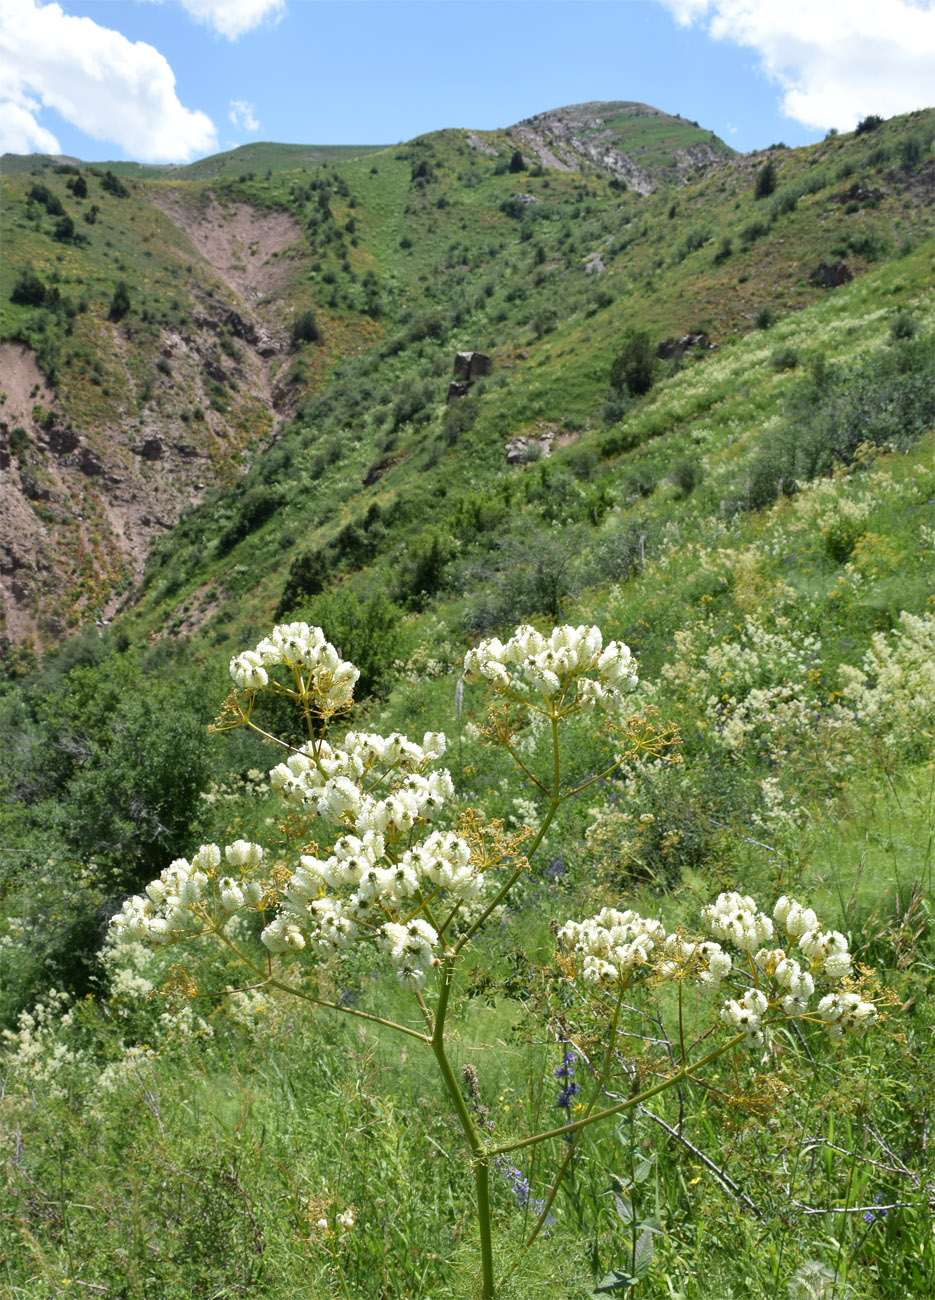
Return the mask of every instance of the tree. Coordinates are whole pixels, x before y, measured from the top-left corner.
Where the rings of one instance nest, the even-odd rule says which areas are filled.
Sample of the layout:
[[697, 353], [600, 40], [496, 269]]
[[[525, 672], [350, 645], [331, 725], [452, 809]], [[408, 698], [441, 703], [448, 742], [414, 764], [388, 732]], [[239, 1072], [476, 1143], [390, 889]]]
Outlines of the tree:
[[526, 164], [520, 149], [515, 149], [510, 160], [509, 169], [511, 173], [518, 173], [526, 170]]
[[116, 322], [120, 320], [128, 314], [131, 305], [128, 285], [122, 280], [116, 285], [109, 309], [109, 319]]
[[648, 332], [642, 331], [630, 330], [625, 337], [622, 349], [612, 364], [610, 375], [611, 387], [621, 392], [625, 391], [631, 396], [642, 396], [651, 389], [655, 381], [656, 359]]

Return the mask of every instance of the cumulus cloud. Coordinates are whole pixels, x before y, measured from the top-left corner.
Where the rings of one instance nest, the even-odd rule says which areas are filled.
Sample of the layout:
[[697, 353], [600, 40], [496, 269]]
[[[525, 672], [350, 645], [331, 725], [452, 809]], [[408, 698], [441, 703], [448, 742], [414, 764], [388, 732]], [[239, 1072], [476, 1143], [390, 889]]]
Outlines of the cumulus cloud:
[[250, 132], [255, 132], [259, 130], [259, 124], [254, 115], [254, 105], [243, 100], [230, 101], [229, 119], [236, 126]]
[[194, 18], [214, 28], [217, 32], [231, 40], [236, 39], [268, 18], [278, 19], [285, 10], [285, 0], [181, 0], [182, 5]]
[[38, 102], [24, 95], [19, 102], [8, 100], [0, 102], [0, 152], [23, 154], [34, 152], [61, 154], [61, 148], [56, 137], [36, 121], [36, 115], [41, 108]]
[[0, 0], [0, 150], [60, 152], [54, 135], [37, 121], [42, 107], [53, 109], [70, 123], [96, 139], [113, 143], [139, 161], [180, 161], [214, 150], [217, 140], [215, 126], [204, 112], [186, 109], [177, 98], [173, 71], [163, 55], [145, 42], [131, 43], [127, 38], [88, 19], [66, 15], [57, 3], [42, 4], [35, 0]]
[[782, 88], [782, 112], [809, 128], [852, 129], [863, 116], [873, 113], [886, 117], [928, 106], [932, 97], [932, 68], [935, 64], [935, 0], [771, 0], [662, 0], [682, 25], [702, 24], [713, 38], [727, 40], [757, 50], [766, 74]]

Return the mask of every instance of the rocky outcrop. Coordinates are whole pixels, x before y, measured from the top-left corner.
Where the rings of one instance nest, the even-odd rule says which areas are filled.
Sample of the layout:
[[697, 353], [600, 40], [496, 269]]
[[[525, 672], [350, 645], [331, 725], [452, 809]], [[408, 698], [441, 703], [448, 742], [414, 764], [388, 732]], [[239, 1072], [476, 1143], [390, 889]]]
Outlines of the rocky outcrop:
[[[525, 119], [510, 129], [510, 137], [528, 155], [545, 167], [576, 171], [589, 164], [639, 194], [649, 194], [661, 184], [680, 183], [724, 162], [733, 152], [725, 144], [692, 123], [668, 115], [645, 104], [629, 102], [592, 102], [553, 110]], [[653, 132], [652, 145], [645, 142], [650, 137], [639, 129], [644, 122], [660, 128], [671, 122], [670, 142], [665, 139], [665, 130]], [[687, 127], [698, 130], [698, 140], [688, 144], [681, 143]]]

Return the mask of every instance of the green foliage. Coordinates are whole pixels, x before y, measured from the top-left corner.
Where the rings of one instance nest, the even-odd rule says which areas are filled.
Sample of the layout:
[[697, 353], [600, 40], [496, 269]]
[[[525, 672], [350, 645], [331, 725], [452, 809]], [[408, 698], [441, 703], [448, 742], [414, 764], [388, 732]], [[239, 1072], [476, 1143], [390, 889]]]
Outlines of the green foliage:
[[108, 313], [109, 319], [116, 322], [121, 320], [129, 313], [131, 306], [131, 300], [128, 285], [122, 280], [117, 283], [112, 296]]
[[870, 114], [861, 119], [855, 129], [855, 135], [858, 136], [869, 133], [876, 130], [883, 125], [884, 120], [880, 115]]
[[449, 564], [456, 551], [454, 539], [440, 527], [430, 526], [417, 535], [407, 546], [398, 563], [394, 593], [395, 599], [409, 608], [419, 609], [446, 584]]
[[293, 321], [291, 332], [291, 345], [294, 350], [304, 343], [313, 342], [317, 343], [322, 341], [322, 333], [315, 314], [313, 310], [306, 310]]
[[39, 307], [45, 303], [47, 290], [45, 285], [36, 273], [31, 264], [27, 264], [21, 271], [17, 280], [10, 294], [10, 301], [18, 305]]
[[656, 359], [649, 333], [644, 330], [630, 329], [624, 337], [623, 345], [612, 364], [610, 374], [611, 388], [634, 397], [645, 395], [654, 385], [656, 373]]
[[101, 187], [103, 191], [115, 197], [124, 199], [129, 197], [130, 192], [128, 188], [112, 170], [108, 169], [101, 178]]
[[361, 672], [354, 693], [362, 700], [370, 696], [383, 697], [389, 692], [396, 678], [398, 660], [403, 656], [406, 638], [401, 624], [402, 610], [379, 591], [366, 596], [349, 586], [335, 588], [314, 597], [296, 611], [302, 619], [321, 628], [343, 658], [351, 660]]
[[890, 335], [895, 342], [914, 338], [918, 332], [919, 326], [918, 320], [912, 313], [905, 311], [900, 311], [893, 316], [889, 323]]
[[757, 172], [754, 185], [754, 198], [758, 200], [768, 197], [776, 190], [776, 168], [773, 160], [769, 159]]

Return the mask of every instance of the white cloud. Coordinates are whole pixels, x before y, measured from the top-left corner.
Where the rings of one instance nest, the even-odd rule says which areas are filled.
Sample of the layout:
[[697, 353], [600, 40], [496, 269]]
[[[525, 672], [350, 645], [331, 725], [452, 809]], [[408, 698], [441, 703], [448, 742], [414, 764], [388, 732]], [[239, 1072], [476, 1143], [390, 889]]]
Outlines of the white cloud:
[[262, 23], [268, 17], [278, 19], [285, 10], [285, 0], [180, 0], [183, 6], [194, 18], [214, 28], [217, 32], [231, 40], [235, 39]]
[[259, 130], [259, 123], [254, 116], [254, 105], [243, 100], [230, 101], [229, 120], [236, 126], [250, 132], [255, 132]]
[[186, 109], [177, 98], [174, 74], [165, 57], [150, 45], [130, 40], [90, 19], [67, 16], [57, 3], [42, 4], [35, 0], [0, 0], [0, 148], [21, 152], [23, 145], [59, 153], [54, 136], [36, 120], [42, 107], [54, 109], [67, 121], [96, 139], [115, 144], [139, 161], [181, 161], [216, 149], [217, 137], [214, 125], [204, 112]]
[[59, 142], [51, 132], [39, 125], [35, 117], [41, 105], [24, 95], [19, 102], [8, 100], [0, 103], [0, 152], [23, 154], [38, 152], [56, 155], [61, 153]]
[[807, 127], [852, 129], [863, 116], [872, 113], [886, 117], [928, 106], [932, 99], [932, 69], [935, 64], [935, 0], [662, 0], [682, 25], [704, 24], [712, 37], [756, 49], [767, 74], [782, 88], [782, 112]]

